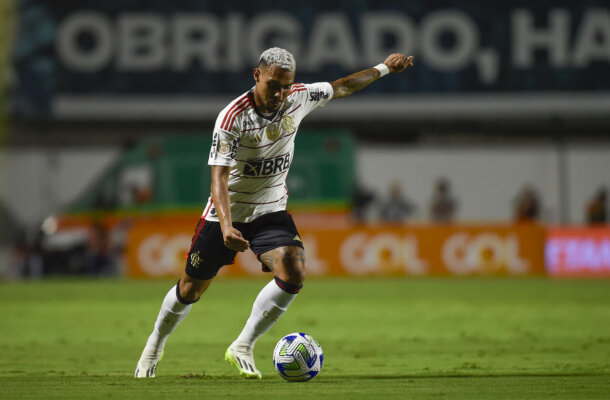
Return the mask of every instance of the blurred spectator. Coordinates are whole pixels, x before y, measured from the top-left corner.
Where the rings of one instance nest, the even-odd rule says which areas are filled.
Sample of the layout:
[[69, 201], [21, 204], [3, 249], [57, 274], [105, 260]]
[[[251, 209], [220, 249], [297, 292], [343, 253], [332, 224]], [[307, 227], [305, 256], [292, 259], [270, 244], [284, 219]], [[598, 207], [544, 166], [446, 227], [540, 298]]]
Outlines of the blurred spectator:
[[447, 179], [440, 177], [437, 181], [430, 205], [430, 216], [432, 221], [436, 223], [449, 223], [454, 221], [457, 203], [451, 194], [450, 184]]
[[359, 184], [356, 184], [354, 190], [352, 194], [351, 204], [352, 208], [352, 216], [355, 221], [359, 223], [365, 222], [367, 214], [369, 208], [374, 202], [376, 197], [374, 192], [366, 189]]
[[84, 272], [89, 275], [98, 275], [103, 274], [108, 275], [114, 272], [114, 263], [111, 255], [109, 235], [108, 230], [100, 223], [94, 223], [90, 228], [84, 260]]
[[16, 237], [13, 244], [9, 260], [9, 269], [7, 277], [14, 279], [28, 278], [31, 279], [38, 279], [42, 278], [43, 272], [43, 263], [40, 246], [40, 235], [28, 235], [28, 231], [22, 230]]
[[385, 222], [403, 222], [410, 216], [413, 214], [415, 208], [412, 202], [406, 199], [403, 195], [401, 187], [396, 181], [390, 187], [388, 199], [380, 204], [380, 209], [379, 211], [381, 220]]
[[597, 192], [592, 199], [588, 202], [586, 210], [586, 219], [587, 223], [592, 225], [605, 224], [608, 222], [607, 213], [607, 192], [606, 188], [601, 187]]
[[527, 185], [521, 191], [517, 197], [515, 203], [514, 218], [515, 222], [533, 222], [538, 220], [540, 216], [540, 202], [539, 197], [535, 190], [531, 186]]

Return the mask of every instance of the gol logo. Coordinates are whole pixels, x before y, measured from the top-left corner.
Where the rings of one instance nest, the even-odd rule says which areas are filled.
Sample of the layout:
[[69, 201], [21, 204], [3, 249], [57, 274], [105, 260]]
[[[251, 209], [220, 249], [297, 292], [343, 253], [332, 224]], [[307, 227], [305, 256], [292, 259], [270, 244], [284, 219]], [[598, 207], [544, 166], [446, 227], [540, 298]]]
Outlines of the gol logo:
[[348, 237], [342, 244], [340, 248], [340, 259], [343, 266], [347, 271], [353, 274], [387, 273], [406, 272], [410, 274], [421, 275], [428, 273], [428, 261], [418, 258], [418, 245], [417, 238], [413, 235], [399, 235], [391, 233], [382, 233], [371, 235], [364, 233], [356, 233]]
[[493, 273], [504, 269], [510, 273], [516, 275], [529, 273], [530, 263], [527, 259], [521, 258], [519, 254], [519, 238], [515, 235], [509, 235], [505, 238], [493, 233], [485, 232], [474, 235], [466, 233], [457, 233], [451, 236], [444, 242], [442, 250], [442, 259], [447, 269], [455, 274], [460, 275], [475, 273]]

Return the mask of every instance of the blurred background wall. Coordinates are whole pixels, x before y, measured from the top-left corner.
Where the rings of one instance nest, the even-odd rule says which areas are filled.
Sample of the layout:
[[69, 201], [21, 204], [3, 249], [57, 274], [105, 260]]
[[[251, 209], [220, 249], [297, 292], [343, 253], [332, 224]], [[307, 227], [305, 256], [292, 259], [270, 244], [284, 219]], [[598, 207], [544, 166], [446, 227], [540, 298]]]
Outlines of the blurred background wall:
[[[6, 272], [17, 254], [53, 249], [54, 254], [76, 242], [86, 249], [92, 240], [90, 232], [48, 242], [40, 232], [62, 232], [100, 222], [114, 233], [117, 215], [160, 215], [171, 210], [196, 218], [207, 197], [206, 162], [214, 119], [227, 102], [252, 86], [251, 71], [263, 49], [276, 45], [292, 50], [297, 60], [297, 82], [330, 81], [381, 62], [392, 51], [415, 56], [415, 67], [399, 75], [386, 77], [362, 92], [312, 113], [301, 126], [312, 139], [297, 139], [297, 164], [291, 170], [291, 204], [314, 222], [315, 215], [340, 214], [353, 224], [354, 206], [363, 205], [356, 222], [383, 223], [392, 192], [406, 204], [395, 221], [405, 225], [434, 223], [430, 207], [440, 181], [446, 182], [453, 209], [451, 224], [513, 224], [519, 217], [519, 204], [534, 201], [524, 217], [547, 226], [588, 224], [594, 201], [610, 183], [610, 9], [604, 1], [502, 1], [486, 4], [470, 0], [433, 2], [303, 1], [297, 5], [240, 1], [208, 2], [68, 1], [19, 0], [2, 2], [2, 60], [3, 104], [0, 195], [2, 263]], [[121, 223], [113, 246], [124, 249], [130, 231]], [[128, 192], [140, 185], [150, 186], [151, 194]], [[189, 145], [171, 141], [182, 138], [200, 138]], [[608, 207], [604, 196], [600, 204], [605, 224]], [[112, 216], [107, 222], [99, 213], [100, 209]], [[160, 138], [162, 144], [151, 144], [151, 138]], [[53, 258], [43, 251], [42, 261]]]

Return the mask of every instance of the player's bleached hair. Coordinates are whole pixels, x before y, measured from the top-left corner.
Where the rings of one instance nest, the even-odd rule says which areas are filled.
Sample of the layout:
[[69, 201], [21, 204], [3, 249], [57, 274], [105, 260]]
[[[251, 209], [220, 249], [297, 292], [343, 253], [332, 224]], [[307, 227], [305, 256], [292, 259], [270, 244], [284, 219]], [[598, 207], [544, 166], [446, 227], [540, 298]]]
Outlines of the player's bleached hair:
[[262, 53], [260, 57], [258, 66], [270, 67], [272, 65], [276, 65], [282, 69], [290, 72], [295, 71], [296, 67], [296, 63], [294, 58], [292, 54], [286, 50], [278, 47], [274, 47], [266, 50]]

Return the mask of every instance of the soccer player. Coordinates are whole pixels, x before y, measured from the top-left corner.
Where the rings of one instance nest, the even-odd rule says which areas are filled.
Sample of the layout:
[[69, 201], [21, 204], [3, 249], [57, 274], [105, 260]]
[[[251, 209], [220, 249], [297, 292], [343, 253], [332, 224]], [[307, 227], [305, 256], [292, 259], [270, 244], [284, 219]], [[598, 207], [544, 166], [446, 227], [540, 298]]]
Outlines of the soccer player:
[[253, 356], [255, 341], [276, 322], [301, 290], [305, 276], [305, 261], [303, 244], [291, 217], [285, 210], [288, 196], [285, 180], [293, 158], [295, 136], [302, 119], [317, 107], [323, 106], [332, 99], [349, 96], [389, 73], [398, 73], [413, 65], [413, 58], [393, 53], [383, 63], [335, 81], [309, 84], [294, 83], [295, 73], [295, 60], [288, 51], [277, 47], [264, 50], [253, 73], [255, 86], [223, 108], [216, 121], [208, 163], [212, 174], [211, 194], [196, 229], [187, 258], [186, 268], [180, 280], [165, 296], [153, 330], [138, 362], [135, 372], [136, 378], [153, 377], [168, 336], [185, 317], [209, 286], [220, 268], [233, 262], [236, 253], [252, 249], [261, 262], [264, 270], [272, 272], [275, 277], [260, 292], [254, 302], [251, 314], [240, 334], [226, 350], [225, 359], [235, 366], [245, 378], [261, 378], [261, 373], [256, 368]]

